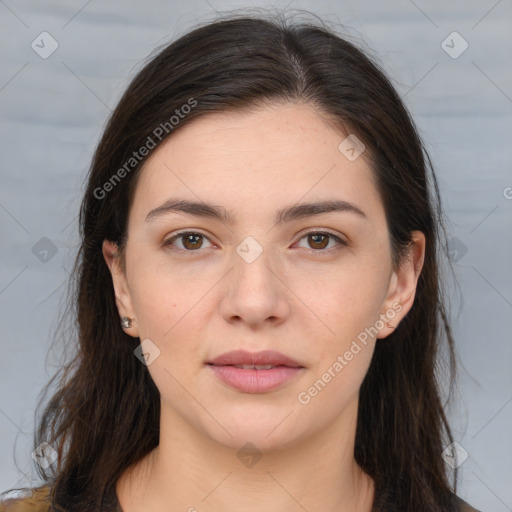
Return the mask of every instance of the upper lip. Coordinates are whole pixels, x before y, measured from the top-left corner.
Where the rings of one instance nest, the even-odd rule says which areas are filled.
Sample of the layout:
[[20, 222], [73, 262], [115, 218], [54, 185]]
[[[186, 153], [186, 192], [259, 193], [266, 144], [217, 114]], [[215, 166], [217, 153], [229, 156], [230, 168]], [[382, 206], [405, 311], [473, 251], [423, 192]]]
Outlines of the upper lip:
[[253, 353], [243, 350], [237, 350], [224, 353], [207, 363], [209, 364], [218, 366], [237, 365], [263, 365], [282, 366], [302, 368], [302, 365], [285, 355], [276, 351], [269, 350]]

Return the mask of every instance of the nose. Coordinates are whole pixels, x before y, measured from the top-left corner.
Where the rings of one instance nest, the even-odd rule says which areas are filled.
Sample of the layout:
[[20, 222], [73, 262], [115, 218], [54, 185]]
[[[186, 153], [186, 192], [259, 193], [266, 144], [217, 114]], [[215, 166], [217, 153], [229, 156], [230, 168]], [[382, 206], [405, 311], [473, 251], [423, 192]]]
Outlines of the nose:
[[269, 249], [262, 250], [258, 256], [250, 252], [255, 250], [254, 246], [244, 253], [243, 249], [248, 247], [241, 244], [233, 258], [233, 268], [226, 277], [226, 289], [221, 302], [220, 311], [225, 320], [230, 323], [245, 323], [252, 328], [257, 328], [269, 323], [275, 326], [284, 322], [290, 313], [290, 300], [291, 292], [279, 268], [279, 263]]

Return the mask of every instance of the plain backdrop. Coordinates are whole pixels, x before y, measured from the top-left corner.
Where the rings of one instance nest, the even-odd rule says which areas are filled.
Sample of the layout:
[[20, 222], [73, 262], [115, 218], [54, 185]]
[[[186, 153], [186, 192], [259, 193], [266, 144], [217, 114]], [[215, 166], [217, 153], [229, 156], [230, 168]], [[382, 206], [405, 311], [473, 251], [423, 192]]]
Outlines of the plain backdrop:
[[0, 371], [0, 490], [34, 483], [35, 473], [31, 459], [34, 412], [40, 390], [55, 370], [59, 354], [47, 357], [77, 245], [77, 213], [85, 174], [104, 124], [141, 60], [156, 47], [178, 37], [194, 25], [214, 18], [217, 12], [235, 8], [268, 7], [310, 10], [328, 22], [351, 27], [347, 32], [375, 51], [415, 119], [435, 166], [450, 227], [450, 252], [460, 286], [460, 295], [451, 284], [453, 328], [462, 365], [455, 404], [450, 413], [456, 440], [468, 456], [460, 467], [460, 496], [484, 512], [512, 511], [512, 338], [510, 326], [512, 311], [512, 4], [510, 0], [453, 1], [395, 0], [385, 2], [317, 0], [264, 3], [211, 0], [83, 1], [0, 0], [0, 175], [0, 322], [1, 344]]

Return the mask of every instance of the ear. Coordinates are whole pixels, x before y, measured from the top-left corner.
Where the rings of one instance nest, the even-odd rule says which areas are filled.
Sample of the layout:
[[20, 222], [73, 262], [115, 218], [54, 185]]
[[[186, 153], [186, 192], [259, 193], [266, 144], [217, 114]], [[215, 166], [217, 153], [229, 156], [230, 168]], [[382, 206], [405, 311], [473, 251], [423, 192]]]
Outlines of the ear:
[[407, 253], [398, 270], [393, 271], [390, 281], [388, 292], [380, 317], [385, 326], [379, 332], [377, 338], [385, 338], [394, 331], [400, 322], [410, 310], [413, 304], [416, 292], [417, 283], [423, 267], [425, 252], [425, 245], [426, 241], [424, 233], [420, 231], [412, 231], [412, 241]]
[[111, 273], [115, 296], [116, 304], [120, 317], [129, 317], [132, 321], [131, 327], [123, 328], [126, 333], [133, 337], [139, 337], [139, 333], [136, 321], [136, 318], [128, 285], [125, 274], [121, 267], [120, 256], [118, 250], [118, 246], [112, 241], [105, 239], [102, 245], [102, 252], [108, 267]]

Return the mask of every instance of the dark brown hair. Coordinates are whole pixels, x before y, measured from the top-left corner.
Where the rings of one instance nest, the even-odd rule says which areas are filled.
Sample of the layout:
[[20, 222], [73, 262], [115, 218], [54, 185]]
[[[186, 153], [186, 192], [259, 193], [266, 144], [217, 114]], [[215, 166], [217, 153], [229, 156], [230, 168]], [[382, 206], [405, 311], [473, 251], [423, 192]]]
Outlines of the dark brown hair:
[[309, 20], [296, 22], [278, 15], [236, 15], [202, 25], [157, 52], [135, 76], [111, 116], [93, 158], [80, 214], [81, 245], [75, 265], [74, 312], [78, 329], [77, 356], [63, 368], [57, 390], [43, 411], [34, 445], [46, 441], [57, 449], [59, 458], [49, 472], [41, 470], [46, 481], [54, 485], [56, 505], [78, 512], [101, 502], [102, 495], [110, 493], [123, 470], [145, 457], [159, 442], [160, 398], [147, 369], [133, 354], [140, 341], [129, 336], [120, 328], [110, 272], [101, 253], [103, 239], [115, 241], [122, 250], [125, 239], [129, 207], [139, 172], [147, 156], [139, 158], [139, 149], [164, 140], [189, 122], [209, 112], [234, 111], [280, 102], [309, 103], [343, 134], [354, 133], [366, 146], [372, 171], [384, 205], [395, 267], [399, 265], [411, 241], [411, 232], [418, 229], [426, 235], [426, 255], [412, 308], [389, 338], [378, 343], [361, 389], [354, 459], [376, 482], [374, 510], [425, 511], [455, 510], [456, 470], [451, 481], [440, 453], [452, 439], [438, 381], [441, 369], [450, 377], [450, 391], [455, 376], [455, 353], [441, 283], [440, 271], [445, 239], [439, 193], [431, 163], [412, 121], [397, 92], [374, 59], [324, 24]]

